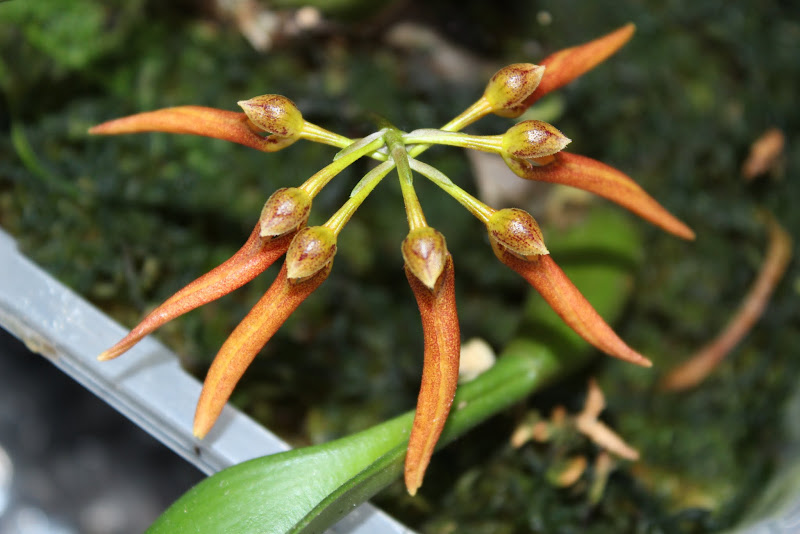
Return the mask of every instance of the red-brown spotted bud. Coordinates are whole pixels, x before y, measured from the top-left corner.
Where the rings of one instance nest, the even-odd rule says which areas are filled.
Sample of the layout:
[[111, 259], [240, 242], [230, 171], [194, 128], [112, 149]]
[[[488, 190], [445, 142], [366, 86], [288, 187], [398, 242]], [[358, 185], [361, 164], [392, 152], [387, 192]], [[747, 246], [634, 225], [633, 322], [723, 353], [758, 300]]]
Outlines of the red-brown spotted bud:
[[324, 226], [306, 227], [295, 236], [287, 251], [286, 258], [287, 277], [293, 282], [300, 282], [311, 277], [331, 263], [336, 253], [337, 247], [336, 243], [337, 239], [335, 233], [330, 229]]
[[533, 120], [525, 120], [511, 127], [503, 136], [502, 143], [503, 151], [514, 158], [527, 160], [552, 155], [564, 149], [571, 141], [552, 125], [543, 121]]
[[490, 104], [494, 113], [506, 117], [516, 117], [525, 111], [524, 101], [538, 87], [546, 67], [527, 63], [519, 63], [506, 66], [493, 75], [486, 87], [484, 93], [484, 97]]
[[403, 241], [401, 249], [405, 264], [409, 271], [427, 287], [432, 290], [436, 287], [436, 283], [444, 269], [448, 255], [445, 238], [441, 233], [430, 227], [424, 226], [411, 231]]
[[311, 208], [312, 200], [309, 194], [301, 188], [280, 188], [269, 197], [262, 209], [259, 221], [260, 225], [260, 237], [276, 237], [296, 230], [306, 224]]
[[531, 260], [538, 256], [549, 254], [543, 240], [542, 234], [538, 224], [532, 216], [523, 210], [515, 208], [509, 208], [496, 211], [490, 218], [487, 224], [489, 236], [493, 248], [499, 247], [524, 260]]
[[304, 122], [301, 112], [291, 100], [281, 95], [270, 94], [255, 97], [238, 103], [252, 123], [262, 130], [281, 137], [293, 138], [299, 136], [304, 126]]

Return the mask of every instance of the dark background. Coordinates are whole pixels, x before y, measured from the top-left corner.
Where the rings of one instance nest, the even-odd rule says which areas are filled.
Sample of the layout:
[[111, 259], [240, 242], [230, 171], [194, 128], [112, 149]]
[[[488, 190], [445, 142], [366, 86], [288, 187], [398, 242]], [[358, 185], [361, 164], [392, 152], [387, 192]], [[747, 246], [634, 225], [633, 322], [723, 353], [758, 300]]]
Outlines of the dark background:
[[200, 480], [201, 475], [198, 471], [63, 373], [44, 358], [28, 351], [22, 343], [0, 328], [0, 454], [5, 456], [9, 463], [0, 460], [0, 531], [4, 534], [102, 534], [142, 532], [158, 515], [190, 485]]

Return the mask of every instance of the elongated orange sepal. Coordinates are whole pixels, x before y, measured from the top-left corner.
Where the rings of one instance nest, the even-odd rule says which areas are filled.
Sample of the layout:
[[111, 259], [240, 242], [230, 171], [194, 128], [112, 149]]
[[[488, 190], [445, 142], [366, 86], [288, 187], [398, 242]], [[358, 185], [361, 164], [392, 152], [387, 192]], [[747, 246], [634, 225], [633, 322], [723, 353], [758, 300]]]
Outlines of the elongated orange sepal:
[[296, 284], [288, 279], [285, 263], [272, 285], [235, 329], [225, 342], [216, 356], [207, 374], [196, 410], [193, 431], [196, 437], [202, 438], [209, 432], [240, 379], [257, 354], [297, 307], [325, 280], [330, 272], [331, 262], [315, 275]]
[[235, 112], [200, 106], [180, 106], [141, 113], [109, 121], [93, 127], [89, 130], [90, 134], [110, 135], [149, 132], [160, 132], [197, 135], [225, 140], [237, 143], [266, 152], [273, 152], [285, 147], [294, 142], [297, 138], [282, 137], [274, 135], [266, 137], [258, 135], [243, 112]]
[[541, 166], [527, 166], [522, 170], [524, 178], [533, 180], [563, 184], [591, 192], [614, 202], [670, 233], [682, 238], [690, 240], [695, 239], [695, 234], [689, 227], [672, 215], [628, 176], [615, 168], [588, 157], [562, 151], [554, 155], [554, 162]]
[[274, 239], [260, 237], [260, 224], [257, 224], [247, 241], [239, 251], [226, 261], [181, 289], [148, 315], [120, 341], [97, 358], [102, 361], [109, 360], [122, 354], [143, 338], [167, 322], [183, 314], [235, 290], [255, 278], [286, 252], [295, 232]]
[[495, 253], [501, 261], [519, 274], [535, 288], [564, 322], [585, 340], [600, 350], [610, 355], [641, 366], [650, 367], [653, 363], [624, 343], [568, 278], [549, 255], [540, 255], [531, 260], [523, 260], [495, 246]]
[[431, 290], [406, 268], [406, 274], [417, 301], [422, 320], [424, 340], [424, 362], [421, 386], [405, 462], [405, 483], [409, 493], [413, 496], [421, 485], [426, 470], [448, 416], [457, 385], [460, 354], [460, 331], [456, 309], [454, 285], [454, 271], [452, 258], [448, 255], [445, 267], [435, 288]]
[[612, 55], [631, 38], [635, 30], [635, 24], [629, 23], [610, 33], [586, 43], [558, 51], [538, 63], [546, 69], [541, 81], [534, 92], [526, 98], [523, 105], [526, 109], [544, 95], [561, 87], [587, 72]]

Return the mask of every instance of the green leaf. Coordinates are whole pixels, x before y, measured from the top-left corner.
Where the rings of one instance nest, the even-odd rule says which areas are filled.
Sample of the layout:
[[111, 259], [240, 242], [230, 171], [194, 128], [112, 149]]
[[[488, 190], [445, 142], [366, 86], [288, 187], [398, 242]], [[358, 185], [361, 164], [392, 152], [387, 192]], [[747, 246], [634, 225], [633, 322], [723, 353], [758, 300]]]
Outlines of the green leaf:
[[[359, 433], [325, 444], [290, 451], [245, 462], [222, 471], [199, 483], [171, 506], [149, 529], [150, 534], [195, 531], [237, 533], [270, 532], [315, 532], [323, 530], [342, 516], [356, 504], [363, 502], [396, 478], [401, 472], [413, 411]], [[445, 444], [492, 415], [516, 402], [560, 373], [573, 359], [556, 357], [545, 347], [529, 342], [513, 343], [494, 367], [474, 381], [461, 386], [454, 402], [453, 410], [440, 440], [440, 445]]]
[[[322, 532], [356, 506], [371, 497], [401, 475], [413, 412], [408, 413], [356, 434], [327, 443], [252, 460], [221, 471], [198, 484], [172, 505], [148, 530], [149, 534], [180, 532], [271, 533], [299, 533]], [[529, 338], [534, 332], [526, 328], [525, 336], [509, 344], [493, 367], [474, 381], [459, 386], [450, 416], [436, 448], [442, 447], [488, 418], [514, 404], [555, 379], [562, 377], [587, 361], [591, 354], [584, 343], [574, 341], [551, 348]], [[628, 293], [629, 270], [639, 249], [639, 242], [622, 219], [616, 219], [606, 213], [590, 217], [594, 223], [606, 225], [607, 237], [599, 237], [593, 232], [570, 234], [562, 251], [578, 259], [587, 245], [611, 254], [589, 255], [582, 261], [573, 261], [569, 271], [601, 314], [612, 315], [619, 311]], [[546, 313], [537, 313], [530, 317], [568, 337], [571, 331], [561, 328]], [[627, 261], [613, 260], [621, 257]]]

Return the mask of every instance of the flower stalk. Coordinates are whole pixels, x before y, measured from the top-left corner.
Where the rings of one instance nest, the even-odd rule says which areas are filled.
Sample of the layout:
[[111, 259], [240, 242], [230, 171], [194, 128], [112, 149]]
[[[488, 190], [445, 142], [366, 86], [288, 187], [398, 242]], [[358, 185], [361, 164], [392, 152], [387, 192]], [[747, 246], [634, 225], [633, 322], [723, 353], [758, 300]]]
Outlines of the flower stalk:
[[384, 135], [388, 149], [397, 169], [398, 174], [407, 217], [411, 231], [428, 226], [427, 225], [423, 212], [413, 185], [413, 179], [409, 159], [401, 133], [396, 128], [388, 128]]
[[410, 159], [410, 164], [411, 168], [429, 179], [456, 200], [471, 213], [482, 222], [486, 224], [489, 220], [496, 210], [487, 205], [465, 191], [454, 183], [438, 169], [416, 159]]

